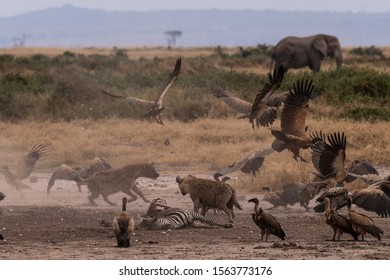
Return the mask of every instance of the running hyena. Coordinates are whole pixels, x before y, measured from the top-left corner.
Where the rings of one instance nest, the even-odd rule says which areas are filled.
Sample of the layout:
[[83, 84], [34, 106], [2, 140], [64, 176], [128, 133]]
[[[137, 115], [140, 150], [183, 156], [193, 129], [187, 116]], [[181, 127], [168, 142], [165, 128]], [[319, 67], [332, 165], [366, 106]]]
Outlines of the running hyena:
[[98, 198], [100, 194], [106, 202], [111, 205], [116, 205], [108, 199], [108, 195], [116, 193], [120, 191], [130, 196], [129, 202], [135, 201], [138, 194], [145, 202], [149, 202], [149, 200], [145, 198], [141, 191], [136, 187], [135, 181], [140, 177], [144, 177], [152, 179], [156, 179], [160, 176], [153, 165], [154, 164], [147, 163], [145, 164], [130, 164], [118, 169], [112, 169], [107, 171], [96, 173], [89, 178], [87, 186], [91, 194], [88, 198], [92, 205], [96, 205], [94, 199]]

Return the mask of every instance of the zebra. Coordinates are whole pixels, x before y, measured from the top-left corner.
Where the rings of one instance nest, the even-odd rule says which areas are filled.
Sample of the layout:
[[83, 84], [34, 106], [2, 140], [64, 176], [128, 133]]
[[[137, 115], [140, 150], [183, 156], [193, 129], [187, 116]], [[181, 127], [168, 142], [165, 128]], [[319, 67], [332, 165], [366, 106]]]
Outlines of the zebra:
[[186, 211], [182, 209], [176, 208], [169, 208], [160, 212], [154, 217], [139, 217], [141, 220], [140, 226], [144, 227], [151, 230], [162, 230], [175, 229], [183, 227], [187, 225], [193, 225], [194, 222], [198, 220], [211, 226], [218, 226], [226, 228], [230, 228], [233, 226], [231, 223], [227, 224], [221, 224], [207, 218], [200, 214], [193, 211]]

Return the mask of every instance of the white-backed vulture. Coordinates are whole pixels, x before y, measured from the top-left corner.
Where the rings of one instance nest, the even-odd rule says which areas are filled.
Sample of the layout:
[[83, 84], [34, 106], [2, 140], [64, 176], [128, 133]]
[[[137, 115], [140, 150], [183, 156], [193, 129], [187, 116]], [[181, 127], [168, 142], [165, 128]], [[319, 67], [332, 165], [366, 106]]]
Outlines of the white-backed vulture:
[[338, 185], [342, 186], [344, 182], [351, 182], [357, 178], [362, 178], [366, 175], [378, 175], [378, 171], [370, 164], [364, 161], [353, 160], [349, 166], [345, 166], [347, 138], [345, 134], [340, 132], [331, 134], [327, 136], [320, 131], [319, 133], [315, 132], [311, 135], [312, 141], [312, 161], [314, 166], [317, 171], [317, 176], [323, 180], [334, 179]]
[[23, 190], [27, 190], [31, 189], [31, 187], [25, 184], [20, 180], [16, 178], [16, 177], [8, 168], [8, 166], [4, 166], [0, 169], [0, 173], [4, 176], [7, 183], [9, 185], [13, 187], [23, 196]]
[[155, 101], [151, 101], [138, 98], [130, 96], [115, 95], [103, 90], [102, 92], [105, 94], [115, 98], [125, 99], [127, 101], [137, 104], [148, 106], [150, 106], [150, 110], [144, 115], [145, 118], [149, 118], [154, 117], [159, 125], [164, 125], [161, 117], [163, 109], [163, 99], [168, 90], [176, 79], [178, 78], [180, 74], [181, 62], [181, 58], [178, 58], [176, 61], [175, 67], [159, 91], [157, 97]]
[[312, 80], [298, 80], [289, 91], [285, 100], [281, 118], [281, 131], [271, 127], [271, 132], [276, 138], [272, 143], [271, 147], [267, 147], [261, 150], [251, 152], [250, 154], [240, 160], [235, 162], [228, 167], [218, 171], [213, 175], [217, 177], [231, 173], [238, 170], [242, 171], [247, 170], [255, 175], [261, 167], [266, 157], [267, 156], [275, 151], [280, 152], [286, 149], [290, 150], [293, 154], [296, 160], [299, 158], [306, 162], [299, 154], [300, 149], [308, 149], [311, 145], [311, 138], [306, 133], [307, 128], [305, 122], [309, 100], [318, 97], [318, 94], [313, 91]]
[[128, 215], [126, 211], [127, 199], [125, 196], [122, 200], [122, 210], [120, 214], [113, 219], [112, 227], [116, 237], [118, 247], [130, 247], [130, 243], [131, 235], [134, 231], [134, 219]]
[[358, 234], [353, 227], [351, 221], [349, 220], [345, 217], [337, 213], [331, 205], [330, 199], [331, 198], [327, 197], [324, 199], [325, 207], [325, 213], [326, 223], [331, 226], [331, 227], [333, 231], [333, 236], [332, 241], [336, 241], [336, 234], [338, 242], [340, 239], [340, 237], [343, 233], [347, 233], [351, 235], [354, 239], [355, 240], [357, 240], [358, 236]]
[[374, 221], [369, 217], [351, 208], [352, 202], [352, 198], [348, 196], [347, 200], [348, 210], [348, 215], [351, 222], [358, 233], [362, 238], [363, 241], [364, 239], [364, 235], [367, 233], [373, 236], [378, 240], [380, 241], [381, 237], [384, 233], [382, 229], [375, 225]]
[[281, 117], [281, 129], [271, 128], [271, 133], [276, 138], [272, 144], [272, 147], [275, 151], [280, 152], [286, 149], [292, 152], [295, 160], [299, 158], [303, 161], [306, 162], [299, 154], [301, 149], [307, 149], [311, 147], [311, 140], [310, 136], [306, 134], [307, 128], [305, 123], [310, 100], [317, 98], [320, 95], [314, 91], [314, 87], [312, 84], [312, 80], [307, 79], [305, 80], [299, 80], [294, 83], [293, 88], [289, 92], [285, 101]]
[[351, 196], [352, 200], [352, 203], [368, 211], [372, 211], [382, 217], [390, 217], [390, 181], [382, 181], [373, 184], [363, 189], [353, 192]]
[[254, 209], [255, 213], [252, 213], [252, 218], [256, 225], [260, 228], [261, 232], [261, 239], [263, 242], [263, 238], [265, 234], [265, 241], [267, 241], [269, 235], [271, 234], [276, 236], [282, 240], [285, 240], [286, 235], [280, 224], [275, 217], [269, 214], [264, 212], [262, 208], [259, 205], [259, 201], [256, 197], [251, 199], [247, 201], [255, 203]]
[[0, 192], [0, 201], [4, 199], [6, 197], [4, 193]]
[[248, 118], [254, 129], [255, 124], [253, 120], [256, 120], [256, 126], [268, 126], [272, 124], [276, 117], [277, 109], [284, 101], [287, 92], [279, 94], [273, 94], [280, 86], [282, 82], [284, 74], [284, 71], [281, 65], [279, 69], [275, 69], [273, 75], [269, 74], [269, 80], [259, 92], [256, 96], [254, 102], [252, 103], [230, 95], [226, 92], [218, 85], [216, 83], [212, 83], [209, 87], [211, 92], [216, 97], [223, 100], [227, 105], [236, 111], [245, 115], [238, 117], [240, 118]]

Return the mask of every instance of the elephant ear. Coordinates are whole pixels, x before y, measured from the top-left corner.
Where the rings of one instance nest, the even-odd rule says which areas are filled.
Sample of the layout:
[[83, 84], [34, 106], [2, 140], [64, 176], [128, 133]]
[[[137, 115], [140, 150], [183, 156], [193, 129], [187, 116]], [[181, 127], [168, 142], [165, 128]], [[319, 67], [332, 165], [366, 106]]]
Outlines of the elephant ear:
[[317, 50], [325, 57], [327, 56], [327, 44], [325, 39], [321, 37], [318, 37], [314, 39], [312, 43], [313, 48]]

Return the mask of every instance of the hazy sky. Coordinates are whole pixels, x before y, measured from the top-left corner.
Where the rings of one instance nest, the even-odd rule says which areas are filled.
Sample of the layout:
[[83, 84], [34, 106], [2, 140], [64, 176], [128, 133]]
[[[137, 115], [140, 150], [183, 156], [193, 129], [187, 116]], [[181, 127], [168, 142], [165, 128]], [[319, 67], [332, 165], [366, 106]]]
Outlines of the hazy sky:
[[390, 11], [390, 0], [329, 0], [325, 1], [321, 0], [188, 0], [108, 0], [0, 0], [0, 16], [10, 16], [51, 7], [59, 7], [65, 4], [70, 4], [81, 7], [120, 11], [133, 10], [142, 11], [168, 9], [207, 9], [211, 8], [226, 9], [248, 9], [261, 10], [266, 9], [289, 10], [317, 10], [327, 11], [378, 12], [386, 12]]

